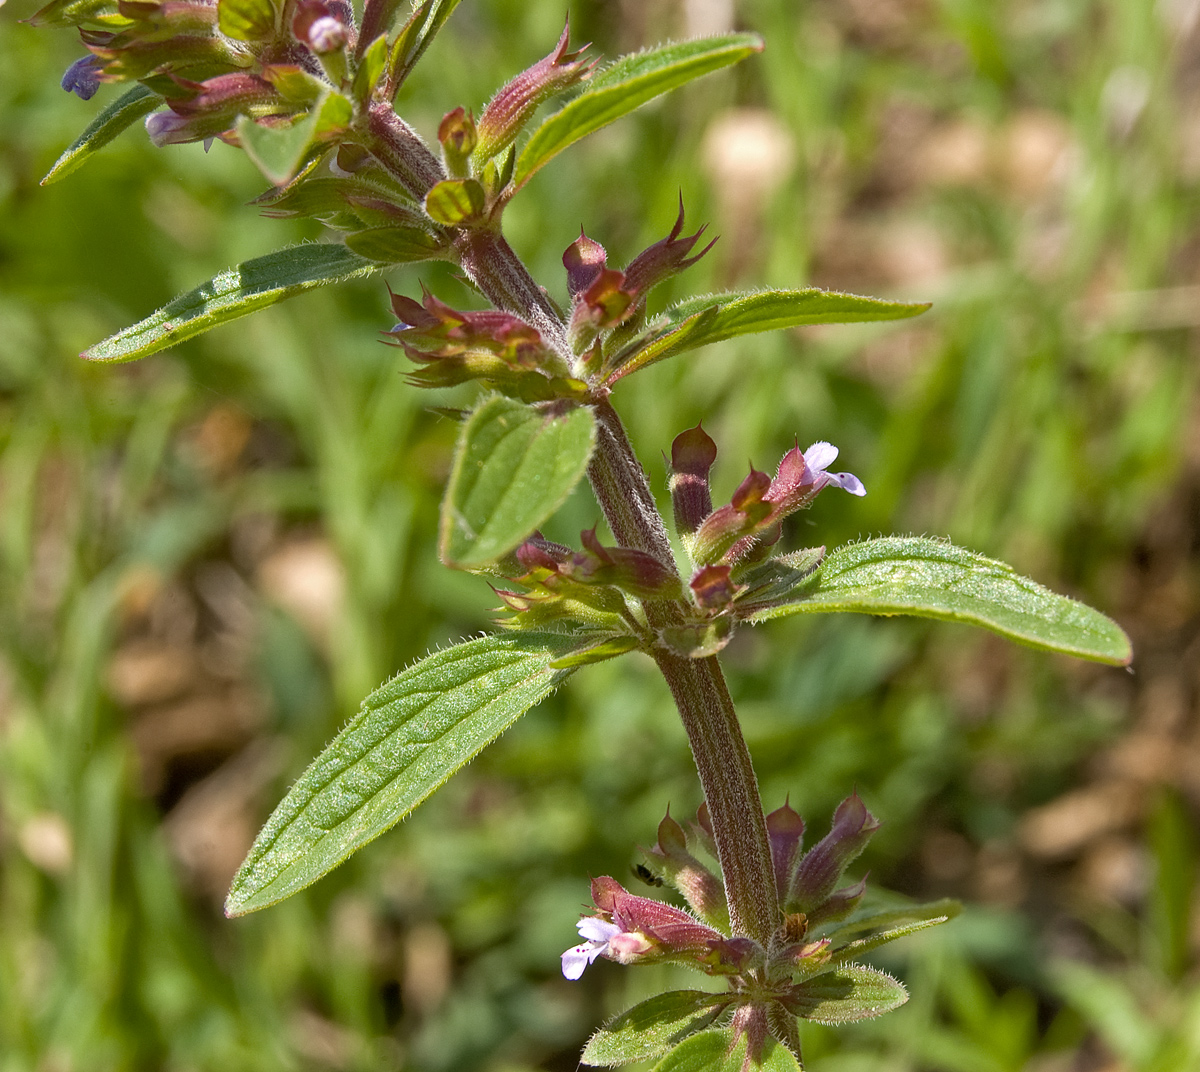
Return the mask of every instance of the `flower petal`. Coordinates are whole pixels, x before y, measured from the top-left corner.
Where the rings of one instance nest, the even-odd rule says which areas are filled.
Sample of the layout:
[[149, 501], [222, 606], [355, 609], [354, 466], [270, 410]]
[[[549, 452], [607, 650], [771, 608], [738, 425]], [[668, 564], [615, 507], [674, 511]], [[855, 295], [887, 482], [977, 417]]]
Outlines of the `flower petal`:
[[827, 442], [820, 441], [811, 445], [804, 453], [804, 459], [807, 466], [815, 472], [822, 472], [835, 461], [839, 453], [838, 448]]
[[855, 496], [865, 496], [866, 490], [861, 481], [855, 476], [849, 473], [825, 474], [827, 484], [837, 486]]
[[594, 961], [596, 954], [595, 947], [590, 943], [570, 948], [561, 955], [562, 973], [566, 979], [574, 981], [579, 979], [588, 965]]
[[597, 917], [587, 916], [581, 918], [577, 924], [577, 929], [580, 935], [588, 940], [603, 943], [608, 941], [621, 931], [621, 927]]

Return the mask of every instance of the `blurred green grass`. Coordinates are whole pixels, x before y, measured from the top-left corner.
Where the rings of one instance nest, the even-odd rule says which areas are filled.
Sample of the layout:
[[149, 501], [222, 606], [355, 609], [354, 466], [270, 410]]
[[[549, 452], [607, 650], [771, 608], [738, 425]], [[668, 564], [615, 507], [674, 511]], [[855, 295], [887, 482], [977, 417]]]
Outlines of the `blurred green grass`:
[[[1194, 824], [1200, 797], [1200, 451], [1196, 327], [1200, 320], [1200, 29], [1194, 1], [750, 0], [598, 0], [570, 5], [573, 33], [609, 55], [732, 17], [769, 41], [763, 56], [616, 125], [545, 170], [507, 216], [511, 241], [547, 284], [563, 287], [559, 257], [582, 223], [619, 263], [669, 229], [681, 190], [691, 218], [722, 234], [716, 250], [657, 299], [732, 286], [818, 284], [937, 302], [912, 325], [833, 328], [732, 342], [646, 371], [615, 394], [658, 490], [666, 490], [659, 450], [700, 417], [719, 442], [718, 493], [800, 440], [831, 439], [870, 489], [865, 501], [826, 497], [786, 535], [796, 545], [899, 530], [946, 534], [1113, 613], [1135, 636], [1137, 676], [1041, 657], [959, 628], [872, 619], [780, 622], [740, 637], [726, 659], [769, 805], [789, 795], [815, 832], [854, 785], [886, 824], [864, 863], [881, 886], [911, 895], [964, 895], [972, 908], [945, 931], [908, 940], [885, 965], [910, 983], [911, 1004], [871, 1026], [804, 1035], [814, 1070], [1170, 1070], [1200, 1067]], [[695, 776], [665, 688], [640, 660], [595, 666], [526, 719], [415, 815], [303, 896], [234, 924], [219, 916], [221, 890], [254, 831], [292, 777], [381, 679], [434, 645], [484, 628], [492, 601], [485, 585], [439, 567], [432, 537], [455, 430], [403, 382], [378, 281], [310, 295], [133, 367], [85, 367], [77, 352], [229, 264], [316, 232], [245, 207], [261, 188], [247, 161], [225, 147], [155, 150], [133, 130], [77, 175], [46, 189], [36, 182], [96, 110], [57, 88], [77, 43], [21, 24], [34, 5], [8, 0], [0, 23], [0, 1070], [288, 1068], [475, 1070], [571, 1069], [590, 1028], [663, 980], [603, 963], [574, 985], [556, 973], [591, 873], [623, 877], [669, 802], [681, 814], [699, 803]], [[403, 96], [401, 108], [427, 136], [449, 107], [481, 104], [500, 81], [549, 50], [561, 26], [562, 3], [467, 0]], [[423, 278], [451, 302], [466, 295], [446, 273], [395, 271], [389, 283], [412, 294]], [[599, 519], [582, 492], [554, 523], [563, 538]]]

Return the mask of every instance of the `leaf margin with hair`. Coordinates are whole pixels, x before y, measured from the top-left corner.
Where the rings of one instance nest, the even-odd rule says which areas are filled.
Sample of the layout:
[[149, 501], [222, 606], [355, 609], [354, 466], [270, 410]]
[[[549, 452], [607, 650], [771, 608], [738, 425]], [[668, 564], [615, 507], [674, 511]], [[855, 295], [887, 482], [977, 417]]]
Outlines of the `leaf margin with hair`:
[[[944, 541], [922, 537], [891, 536], [844, 545], [828, 554], [817, 570], [799, 585], [787, 602], [758, 610], [744, 619], [754, 624], [793, 614], [842, 612], [926, 617], [978, 626], [1025, 645], [1117, 666], [1127, 666], [1133, 657], [1129, 638], [1115, 621], [1083, 603], [1058, 594], [1017, 573], [1011, 566]], [[872, 556], [894, 550], [891, 560], [899, 570], [935, 572], [928, 564], [945, 565], [959, 572], [953, 583], [961, 587], [972, 570], [989, 574], [993, 580], [1038, 601], [1061, 616], [1063, 621], [1046, 623], [1038, 614], [1020, 607], [1018, 598], [985, 600], [977, 595], [967, 600], [961, 590], [953, 593], [956, 598], [918, 602], [921, 592], [936, 590], [932, 584], [915, 583], [909, 576], [910, 596], [901, 596], [894, 567], [891, 577], [871, 577]], [[1090, 632], [1096, 637], [1090, 644], [1081, 639]], [[1072, 629], [1071, 616], [1084, 624]], [[1043, 622], [1040, 631], [1033, 623]], [[990, 601], [990, 616], [985, 612]]]
[[763, 39], [754, 33], [735, 33], [664, 45], [621, 57], [586, 83], [583, 90], [560, 109], [547, 117], [533, 133], [518, 157], [513, 180], [513, 190], [520, 189], [542, 167], [572, 144], [635, 110], [642, 105], [695, 79], [738, 62], [763, 49]]
[[[580, 1058], [582, 1065], [607, 1067], [656, 1058], [689, 1036], [707, 1028], [734, 999], [734, 995], [690, 990], [667, 991], [638, 1003], [601, 1026], [589, 1039]], [[667, 1029], [673, 1032], [664, 1039], [661, 1034]]]
[[[236, 319], [315, 288], [369, 275], [381, 270], [381, 266], [335, 243], [300, 243], [233, 266], [168, 303], [153, 314], [82, 352], [82, 359], [106, 363], [118, 363], [143, 358]], [[233, 284], [249, 270], [265, 276], [254, 284], [255, 292], [237, 303], [235, 295], [245, 287]], [[288, 274], [271, 276], [265, 269], [281, 263]], [[215, 298], [207, 298], [204, 291], [217, 291]]]
[[[740, 1072], [745, 1066], [748, 1038], [744, 1035], [734, 1045], [732, 1030], [726, 1028], [701, 1031], [688, 1037], [666, 1054], [660, 1062], [653, 1067], [652, 1072]], [[756, 1072], [803, 1072], [800, 1064], [792, 1053], [774, 1038], [768, 1037], [764, 1043], [763, 1061], [749, 1064]]]
[[111, 102], [93, 119], [79, 136], [60, 156], [38, 185], [45, 186], [60, 181], [80, 168], [136, 121], [157, 108], [164, 98], [141, 84], [135, 84], [117, 99]]
[[[226, 916], [238, 916], [272, 905], [312, 884], [408, 814], [534, 705], [552, 693], [572, 671], [554, 669], [549, 665], [578, 642], [568, 634], [502, 633], [466, 641], [430, 654], [391, 679], [365, 699], [358, 713], [308, 766], [263, 826], [233, 881], [225, 905]], [[314, 807], [345, 788], [340, 782], [357, 772], [360, 778], [390, 762], [392, 775], [349, 811], [334, 799], [331, 825], [314, 821]], [[446, 709], [448, 723], [432, 744], [405, 740], [403, 730], [429, 732], [437, 708]], [[339, 831], [353, 819], [353, 825], [314, 858], [311, 851], [327, 834], [312, 836], [311, 830]], [[439, 746], [449, 752], [441, 766], [428, 766], [428, 750]], [[415, 766], [419, 768], [397, 795], [393, 783]], [[386, 746], [386, 755], [373, 766], [365, 761]], [[397, 765], [406, 745], [419, 750]], [[472, 719], [480, 725], [462, 729]], [[443, 686], [449, 671], [452, 684]]]
[[917, 316], [931, 308], [929, 303], [907, 303], [815, 288], [794, 290], [767, 289], [702, 296], [684, 301], [666, 310], [661, 321], [627, 347], [628, 357], [618, 363], [620, 355], [614, 358], [614, 370], [606, 380], [610, 384], [640, 369], [678, 354], [736, 337], [815, 324], [843, 324], [900, 320]]

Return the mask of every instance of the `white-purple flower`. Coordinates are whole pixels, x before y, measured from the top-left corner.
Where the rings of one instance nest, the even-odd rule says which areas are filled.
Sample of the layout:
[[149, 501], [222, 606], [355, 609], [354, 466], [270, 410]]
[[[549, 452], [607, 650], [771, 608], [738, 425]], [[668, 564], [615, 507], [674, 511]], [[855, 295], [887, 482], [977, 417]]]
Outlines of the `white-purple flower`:
[[809, 472], [812, 484], [818, 489], [822, 487], [831, 485], [839, 487], [853, 495], [862, 496], [866, 494], [866, 489], [857, 477], [849, 473], [827, 473], [827, 469], [836, 459], [839, 453], [838, 448], [829, 443], [821, 441], [811, 445], [803, 454], [805, 465]]
[[615, 924], [596, 917], [587, 916], [580, 919], [577, 924], [577, 931], [587, 941], [565, 951], [561, 956], [563, 976], [572, 981], [579, 979], [586, 967], [607, 951], [611, 940], [621, 932], [621, 928]]

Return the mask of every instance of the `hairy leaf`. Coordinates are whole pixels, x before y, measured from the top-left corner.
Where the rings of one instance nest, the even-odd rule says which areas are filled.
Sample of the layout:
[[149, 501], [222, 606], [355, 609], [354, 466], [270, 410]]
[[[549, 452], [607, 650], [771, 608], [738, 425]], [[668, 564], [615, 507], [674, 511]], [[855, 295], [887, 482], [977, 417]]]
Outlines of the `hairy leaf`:
[[163, 101], [160, 96], [144, 86], [136, 84], [102, 110], [75, 141], [66, 149], [41, 181], [41, 185], [47, 185], [60, 180], [82, 166], [101, 149], [136, 121], [155, 109]]
[[553, 660], [571, 649], [574, 639], [566, 635], [510, 634], [472, 640], [432, 654], [401, 673], [368, 696], [358, 714], [304, 772], [264, 826], [235, 878], [224, 909], [230, 917], [271, 905], [311, 884], [406, 815], [529, 709], [554, 690], [569, 672], [551, 669]]
[[1010, 566], [933, 538], [889, 537], [845, 546], [828, 555], [819, 569], [786, 602], [757, 611], [747, 619], [755, 623], [790, 614], [843, 611], [884, 615], [905, 614], [979, 625], [1024, 644], [1115, 665], [1126, 665], [1133, 658], [1129, 638], [1115, 622], [1083, 604], [1055, 593], [1017, 574]]
[[[678, 1045], [655, 1066], [653, 1072], [742, 1072], [746, 1063], [748, 1040], [744, 1034], [734, 1047], [732, 1030], [725, 1029], [704, 1031], [693, 1035]], [[750, 1063], [749, 1068], [764, 1072], [802, 1072], [799, 1062], [786, 1047], [768, 1037], [764, 1045], [760, 1063]]]
[[893, 1010], [906, 1002], [909, 996], [903, 985], [885, 972], [859, 965], [847, 965], [795, 986], [789, 1006], [799, 1017], [827, 1024], [837, 1024], [873, 1018]]
[[613, 1066], [656, 1057], [687, 1037], [709, 1026], [728, 1004], [729, 996], [699, 991], [672, 991], [641, 1002], [600, 1028], [587, 1043], [581, 1058], [583, 1064], [597, 1066]]
[[81, 356], [90, 361], [121, 362], [142, 358], [223, 324], [314, 288], [370, 274], [379, 267], [340, 245], [311, 243], [289, 247], [230, 268], [200, 286], [173, 300], [153, 315], [86, 350]]
[[811, 324], [847, 323], [903, 319], [918, 315], [929, 308], [929, 303], [901, 303], [812, 288], [800, 290], [773, 290], [724, 294], [695, 298], [666, 310], [666, 322], [658, 324], [625, 350], [625, 354], [614, 359], [615, 373], [610, 379], [615, 380], [641, 368], [674, 355], [741, 335], [791, 328]]
[[731, 34], [662, 46], [621, 58], [590, 81], [584, 91], [544, 121], [533, 134], [518, 158], [515, 174], [515, 185], [518, 189], [542, 166], [573, 143], [631, 112], [650, 100], [702, 76], [739, 61], [762, 49], [762, 40], [754, 34]]
[[491, 396], [476, 409], [462, 431], [442, 511], [440, 549], [444, 562], [460, 568], [474, 568], [490, 564], [517, 546], [558, 509], [584, 473], [595, 442], [595, 421], [591, 410], [585, 407], [557, 411], [527, 405], [501, 396]]
[[431, 259], [441, 256], [445, 248], [436, 238], [417, 228], [398, 226], [383, 226], [363, 230], [346, 236], [345, 243], [350, 250], [371, 260], [389, 264], [405, 263]]
[[227, 36], [242, 41], [260, 41], [268, 39], [275, 33], [277, 12], [274, 4], [269, 0], [217, 0], [219, 30]]
[[[831, 932], [828, 936], [831, 942], [831, 963], [838, 964], [848, 962], [879, 946], [928, 928], [947, 922], [961, 912], [961, 903], [952, 899], [943, 900], [898, 911], [876, 913], [862, 917]], [[853, 938], [852, 934], [865, 934], [865, 937]]]

